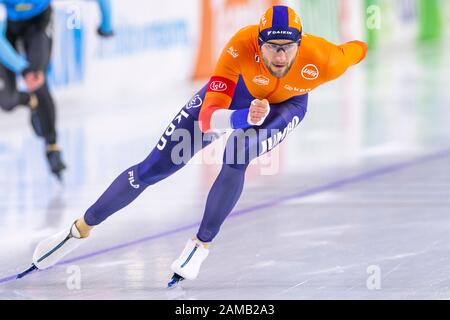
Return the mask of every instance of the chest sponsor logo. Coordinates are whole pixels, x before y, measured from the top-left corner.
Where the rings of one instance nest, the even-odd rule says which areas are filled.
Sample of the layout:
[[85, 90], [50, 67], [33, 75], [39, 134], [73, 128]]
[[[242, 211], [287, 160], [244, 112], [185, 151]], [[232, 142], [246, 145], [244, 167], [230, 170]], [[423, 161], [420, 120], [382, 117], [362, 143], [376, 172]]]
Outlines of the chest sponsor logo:
[[318, 78], [319, 76], [319, 72], [318, 68], [314, 65], [313, 64], [309, 64], [305, 66], [304, 66], [301, 72], [303, 78], [307, 80], [314, 80]]
[[210, 90], [217, 92], [222, 92], [227, 90], [227, 86], [224, 82], [220, 81], [214, 81], [210, 83]]
[[259, 76], [255, 76], [252, 81], [258, 85], [265, 86], [267, 86], [269, 83], [270, 82], [269, 78], [266, 77], [261, 75], [257, 75]]
[[306, 93], [311, 91], [313, 89], [309, 88], [300, 88], [294, 87], [288, 84], [287, 83], [284, 87], [284, 89], [289, 90], [287, 91], [292, 91], [302, 93]]

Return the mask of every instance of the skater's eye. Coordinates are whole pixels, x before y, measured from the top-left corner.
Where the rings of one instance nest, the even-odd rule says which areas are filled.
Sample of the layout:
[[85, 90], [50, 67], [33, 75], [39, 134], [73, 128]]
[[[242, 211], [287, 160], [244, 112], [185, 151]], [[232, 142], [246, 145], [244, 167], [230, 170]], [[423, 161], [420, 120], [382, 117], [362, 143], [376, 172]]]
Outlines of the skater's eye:
[[263, 46], [264, 46], [272, 53], [276, 53], [280, 51], [281, 50], [287, 53], [287, 52], [291, 52], [297, 49], [299, 43], [297, 42], [292, 42], [284, 44], [278, 44], [270, 42], [264, 42]]

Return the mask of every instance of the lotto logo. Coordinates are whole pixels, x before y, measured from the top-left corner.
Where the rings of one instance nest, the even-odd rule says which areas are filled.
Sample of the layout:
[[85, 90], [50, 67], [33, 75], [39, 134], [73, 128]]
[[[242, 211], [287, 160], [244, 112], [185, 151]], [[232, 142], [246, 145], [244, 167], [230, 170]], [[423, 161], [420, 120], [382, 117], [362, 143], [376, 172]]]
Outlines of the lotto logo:
[[317, 79], [319, 75], [319, 71], [317, 67], [316, 66], [312, 64], [307, 64], [302, 70], [302, 77], [307, 80], [313, 80]]
[[211, 81], [210, 88], [211, 90], [217, 92], [222, 92], [227, 90], [227, 86], [224, 82], [220, 81], [213, 81], [212, 83]]

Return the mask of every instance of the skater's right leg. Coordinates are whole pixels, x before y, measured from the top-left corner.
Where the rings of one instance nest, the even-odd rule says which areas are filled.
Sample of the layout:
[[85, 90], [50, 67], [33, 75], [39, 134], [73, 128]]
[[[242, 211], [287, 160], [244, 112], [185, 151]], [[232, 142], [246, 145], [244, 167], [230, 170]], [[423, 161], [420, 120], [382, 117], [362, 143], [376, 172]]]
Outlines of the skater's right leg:
[[[84, 216], [77, 219], [70, 229], [65, 230], [56, 236], [46, 239], [39, 244], [34, 256], [39, 257], [32, 260], [46, 268], [54, 264], [78, 245], [88, 236], [93, 227], [101, 223], [110, 216], [136, 199], [147, 187], [164, 179], [183, 167], [195, 153], [211, 143], [212, 139], [204, 139], [197, 122], [199, 109], [191, 110], [191, 104], [187, 104], [178, 114], [170, 124], [154, 149], [145, 160], [121, 173], [100, 197], [86, 212]], [[190, 154], [183, 154], [188, 152], [189, 148], [179, 149], [180, 143], [190, 146]], [[177, 135], [179, 139], [173, 139]], [[185, 141], [186, 137], [190, 141]], [[40, 266], [35, 264], [36, 268]]]
[[[183, 108], [169, 126], [157, 145], [152, 151], [147, 158], [138, 164], [129, 168], [119, 175], [95, 203], [88, 209], [83, 218], [86, 225], [91, 226], [95, 226], [99, 224], [114, 213], [126, 206], [136, 199], [147, 187], [156, 183], [168, 177], [183, 167], [193, 155], [211, 142], [202, 140], [202, 143], [195, 143], [194, 137], [201, 137], [202, 135], [198, 127], [197, 118], [188, 113]], [[174, 136], [176, 130], [181, 130], [190, 137], [191, 154], [185, 154], [181, 155], [183, 161], [179, 161], [179, 153], [174, 149], [180, 142], [171, 140], [167, 133], [171, 133], [170, 136]], [[80, 221], [80, 225], [85, 225]]]

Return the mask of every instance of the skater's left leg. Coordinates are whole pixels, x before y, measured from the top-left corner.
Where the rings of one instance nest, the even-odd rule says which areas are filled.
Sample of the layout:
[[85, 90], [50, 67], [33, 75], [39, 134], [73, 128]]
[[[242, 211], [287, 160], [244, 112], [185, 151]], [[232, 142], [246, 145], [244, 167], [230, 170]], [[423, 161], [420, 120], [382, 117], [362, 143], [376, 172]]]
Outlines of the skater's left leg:
[[29, 63], [29, 70], [35, 72], [43, 72], [45, 76], [45, 81], [44, 85], [33, 93], [30, 105], [31, 113], [31, 124], [37, 136], [42, 137], [46, 145], [46, 154], [49, 165], [52, 172], [59, 177], [61, 173], [66, 167], [61, 158], [61, 152], [57, 143], [56, 120], [56, 107], [47, 82], [47, 72], [52, 50], [52, 24], [51, 26], [52, 12], [50, 7], [45, 12], [30, 20], [26, 27], [23, 35], [24, 45]]
[[205, 243], [211, 242], [218, 232], [220, 227], [225, 219], [232, 210], [240, 197], [244, 186], [245, 174], [248, 165], [247, 163], [238, 165], [228, 164], [224, 163], [218, 176], [212, 186], [208, 195], [204, 212], [204, 215], [199, 229], [196, 238]]
[[175, 274], [170, 286], [179, 278], [195, 279], [199, 272], [200, 266], [208, 254], [208, 245], [218, 233], [221, 226], [236, 204], [241, 195], [243, 189], [246, 169], [251, 161], [274, 147], [274, 142], [269, 149], [266, 141], [276, 138], [278, 143], [303, 120], [306, 110], [306, 106], [289, 105], [274, 107], [262, 126], [250, 128], [246, 130], [238, 130], [233, 133], [228, 140], [224, 155], [222, 168], [211, 189], [208, 196], [202, 221], [196, 237], [189, 240], [180, 256], [170, 267]]
[[[259, 128], [255, 127], [235, 133], [229, 138], [224, 156], [224, 164], [209, 193], [206, 204], [203, 218], [196, 237], [203, 242], [208, 243], [212, 241], [218, 233], [221, 225], [232, 210], [236, 204], [242, 193], [245, 177], [245, 172], [249, 164], [252, 160], [268, 151], [267, 145], [267, 141], [275, 138], [280, 144], [279, 136], [283, 139], [291, 130], [301, 122], [305, 114], [305, 108], [287, 106], [278, 110], [273, 108], [264, 125]], [[231, 151], [235, 152], [231, 156], [227, 153]]]
[[209, 193], [206, 205], [205, 214], [197, 236], [188, 240], [180, 256], [171, 264], [171, 269], [174, 273], [171, 281], [169, 282], [168, 287], [172, 287], [185, 278], [191, 280], [193, 280], [197, 278], [201, 265], [209, 253], [209, 243], [218, 232], [221, 225], [238, 200], [242, 192], [247, 164], [241, 165], [231, 166], [227, 164], [223, 164], [222, 168]]

